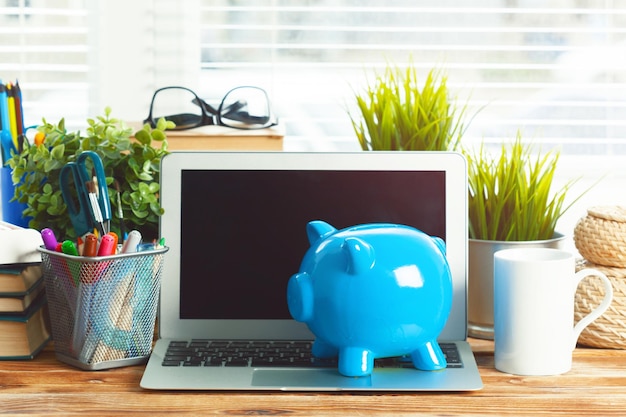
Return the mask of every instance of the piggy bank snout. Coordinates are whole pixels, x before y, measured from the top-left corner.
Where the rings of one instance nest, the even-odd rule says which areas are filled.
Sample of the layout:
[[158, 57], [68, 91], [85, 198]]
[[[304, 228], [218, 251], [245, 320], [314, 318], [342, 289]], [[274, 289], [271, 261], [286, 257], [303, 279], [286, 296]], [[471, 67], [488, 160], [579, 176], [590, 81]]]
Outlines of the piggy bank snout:
[[313, 308], [314, 300], [313, 285], [310, 277], [306, 272], [302, 272], [293, 275], [288, 281], [287, 290], [287, 300], [289, 312], [296, 321], [304, 322], [312, 320], [313, 316]]

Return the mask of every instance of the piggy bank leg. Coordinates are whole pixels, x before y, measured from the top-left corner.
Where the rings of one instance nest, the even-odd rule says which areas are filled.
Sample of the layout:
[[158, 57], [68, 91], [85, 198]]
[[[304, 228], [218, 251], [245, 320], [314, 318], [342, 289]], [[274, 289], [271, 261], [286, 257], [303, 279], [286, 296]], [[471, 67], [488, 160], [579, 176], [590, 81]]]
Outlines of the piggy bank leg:
[[319, 339], [316, 339], [313, 344], [311, 354], [318, 358], [332, 358], [337, 357], [338, 353], [338, 349], [335, 347]]
[[411, 358], [415, 367], [420, 370], [428, 371], [445, 369], [447, 365], [445, 357], [439, 345], [436, 341], [429, 341], [416, 350], [411, 353]]
[[374, 365], [374, 356], [371, 351], [354, 347], [344, 347], [339, 351], [338, 368], [339, 372], [344, 376], [355, 377], [366, 376], [372, 373]]

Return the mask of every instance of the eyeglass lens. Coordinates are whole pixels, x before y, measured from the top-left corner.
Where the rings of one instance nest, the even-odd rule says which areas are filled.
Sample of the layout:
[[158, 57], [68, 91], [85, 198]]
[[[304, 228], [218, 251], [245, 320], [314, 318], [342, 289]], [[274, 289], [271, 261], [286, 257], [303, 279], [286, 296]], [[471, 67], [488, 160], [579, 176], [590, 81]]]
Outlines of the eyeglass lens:
[[267, 95], [264, 90], [254, 87], [239, 87], [232, 90], [225, 96], [219, 109], [219, 117], [222, 125], [235, 128], [251, 129], [267, 127], [272, 124], [271, 114], [269, 101]]
[[171, 87], [173, 88], [165, 88], [159, 91], [154, 97], [152, 105], [152, 119], [156, 121], [162, 117], [176, 124], [176, 129], [185, 129], [200, 126], [202, 122], [202, 108], [197, 104], [196, 95], [192, 92], [183, 88]]

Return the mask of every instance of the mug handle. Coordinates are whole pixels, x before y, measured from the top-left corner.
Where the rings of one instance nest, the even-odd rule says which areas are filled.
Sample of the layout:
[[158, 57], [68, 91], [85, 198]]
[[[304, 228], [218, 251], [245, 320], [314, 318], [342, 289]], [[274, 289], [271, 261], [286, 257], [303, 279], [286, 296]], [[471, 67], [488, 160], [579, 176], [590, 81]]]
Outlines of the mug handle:
[[587, 315], [578, 321], [574, 327], [573, 332], [572, 351], [575, 347], [578, 339], [583, 329], [600, 316], [607, 310], [611, 303], [613, 296], [613, 290], [611, 282], [605, 274], [597, 270], [590, 268], [586, 268], [577, 272], [574, 276], [574, 280], [575, 288], [584, 279], [589, 276], [597, 276], [603, 281], [605, 292], [604, 298], [600, 305], [593, 310]]

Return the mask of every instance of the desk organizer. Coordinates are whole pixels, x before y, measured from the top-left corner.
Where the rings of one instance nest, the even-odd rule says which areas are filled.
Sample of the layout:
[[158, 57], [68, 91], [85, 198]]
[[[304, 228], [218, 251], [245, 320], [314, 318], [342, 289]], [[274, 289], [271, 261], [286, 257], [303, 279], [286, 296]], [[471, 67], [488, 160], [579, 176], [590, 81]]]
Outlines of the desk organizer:
[[56, 357], [61, 361], [85, 370], [99, 370], [138, 364], [145, 362], [151, 353], [164, 256], [168, 248], [102, 257], [78, 257], [48, 250], [42, 247], [41, 252], [43, 273], [48, 300], [52, 333]]
[[[574, 231], [574, 242], [583, 259], [577, 266], [577, 270], [584, 268], [594, 268], [604, 273], [610, 280], [614, 291], [613, 300], [608, 310], [583, 330], [578, 340], [579, 344], [601, 348], [626, 349], [626, 208], [618, 206], [598, 206], [587, 209], [587, 215], [579, 220]], [[604, 296], [604, 291], [600, 281], [592, 278], [581, 281], [578, 287], [575, 298], [575, 321], [586, 315], [601, 302]]]

